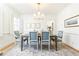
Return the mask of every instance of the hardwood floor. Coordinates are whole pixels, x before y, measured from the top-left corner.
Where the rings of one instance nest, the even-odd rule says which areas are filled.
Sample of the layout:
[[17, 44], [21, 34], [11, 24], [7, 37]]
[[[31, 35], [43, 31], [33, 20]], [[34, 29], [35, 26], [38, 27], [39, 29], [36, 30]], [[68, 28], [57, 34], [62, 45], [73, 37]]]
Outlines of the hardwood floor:
[[79, 51], [65, 44], [63, 44], [63, 48], [68, 50], [73, 54], [77, 54], [79, 57]]
[[[48, 49], [43, 49], [42, 53], [39, 49], [38, 51], [35, 49], [31, 47], [30, 49], [28, 46], [24, 46], [26, 47], [22, 52], [20, 46], [17, 46], [16, 44], [15, 48], [14, 48], [9, 51], [7, 51], [9, 52], [3, 55], [4, 56], [79, 56], [79, 52], [78, 52], [71, 48], [65, 45], [64, 44], [62, 48], [58, 48], [58, 51], [55, 50], [53, 46], [50, 47], [52, 47], [50, 51], [50, 53]], [[44, 46], [45, 48], [47, 47], [45, 46]]]

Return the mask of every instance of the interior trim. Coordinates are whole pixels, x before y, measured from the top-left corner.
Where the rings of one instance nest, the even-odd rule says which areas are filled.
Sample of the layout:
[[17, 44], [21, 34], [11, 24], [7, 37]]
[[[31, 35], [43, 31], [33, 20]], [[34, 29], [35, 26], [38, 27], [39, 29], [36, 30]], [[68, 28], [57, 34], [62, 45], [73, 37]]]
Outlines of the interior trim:
[[63, 45], [68, 47], [78, 52], [79, 52], [79, 49], [72, 47], [69, 45], [65, 43], [63, 43]]

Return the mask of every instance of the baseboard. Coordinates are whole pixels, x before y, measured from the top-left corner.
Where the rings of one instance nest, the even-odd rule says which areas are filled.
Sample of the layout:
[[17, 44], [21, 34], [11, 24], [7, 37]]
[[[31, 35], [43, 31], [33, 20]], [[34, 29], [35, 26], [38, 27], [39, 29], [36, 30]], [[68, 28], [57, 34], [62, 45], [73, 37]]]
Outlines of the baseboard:
[[14, 42], [10, 44], [1, 49], [0, 52], [5, 53], [8, 51], [9, 51], [9, 49], [13, 48], [15, 46], [15, 42]]
[[69, 45], [65, 43], [63, 43], [65, 46], [70, 48], [78, 52], [79, 52], [79, 49], [74, 48]]

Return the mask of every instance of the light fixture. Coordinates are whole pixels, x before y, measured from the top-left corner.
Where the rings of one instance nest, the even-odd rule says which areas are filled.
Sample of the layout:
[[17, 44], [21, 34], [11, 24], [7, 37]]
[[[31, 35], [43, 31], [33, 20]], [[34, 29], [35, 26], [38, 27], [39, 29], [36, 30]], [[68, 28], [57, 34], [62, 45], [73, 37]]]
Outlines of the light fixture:
[[36, 13], [33, 14], [34, 18], [38, 19], [36, 18], [41, 19], [45, 16], [44, 15], [42, 12], [41, 14], [41, 7], [40, 5], [42, 5], [40, 3], [36, 3]]

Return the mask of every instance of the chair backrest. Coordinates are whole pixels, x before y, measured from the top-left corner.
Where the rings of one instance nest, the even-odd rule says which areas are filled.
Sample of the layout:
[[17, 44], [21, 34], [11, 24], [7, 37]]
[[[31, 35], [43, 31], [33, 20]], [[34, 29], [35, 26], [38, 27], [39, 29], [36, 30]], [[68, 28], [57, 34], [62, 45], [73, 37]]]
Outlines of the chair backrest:
[[37, 32], [30, 32], [30, 40], [37, 40]]
[[58, 31], [57, 36], [60, 38], [64, 37], [63, 36], [63, 31]]
[[42, 40], [49, 40], [49, 35], [50, 37], [49, 33], [50, 32], [42, 32]]
[[19, 31], [14, 31], [14, 33], [18, 38], [20, 35]]

